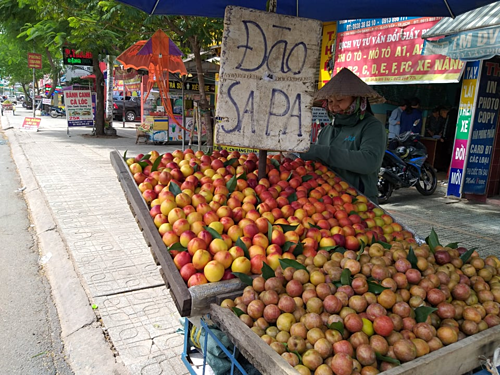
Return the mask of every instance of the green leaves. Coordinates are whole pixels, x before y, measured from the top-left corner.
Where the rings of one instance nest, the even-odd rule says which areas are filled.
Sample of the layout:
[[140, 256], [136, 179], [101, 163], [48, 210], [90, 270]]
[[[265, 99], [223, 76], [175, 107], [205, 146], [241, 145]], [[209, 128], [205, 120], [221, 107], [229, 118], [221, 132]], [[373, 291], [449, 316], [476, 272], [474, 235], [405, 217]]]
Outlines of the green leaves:
[[381, 361], [382, 361], [399, 365], [401, 365], [401, 362], [398, 360], [391, 357], [384, 356], [377, 352], [376, 353], [376, 358]]
[[284, 253], [288, 251], [292, 246], [296, 245], [296, 243], [290, 241], [286, 241], [282, 247], [282, 252]]
[[436, 233], [432, 227], [431, 232], [431, 233], [425, 240], [425, 241], [429, 246], [432, 253], [435, 253], [435, 248], [440, 245], [437, 234]]
[[249, 276], [243, 273], [237, 272], [232, 272], [232, 274], [239, 278], [243, 283], [249, 286], [252, 286], [253, 284], [253, 279]]
[[457, 249], [458, 247], [459, 242], [453, 242], [455, 243], [450, 243], [445, 246], [446, 247], [448, 247], [452, 249]]
[[291, 171], [290, 173], [286, 180], [288, 182], [293, 178], [293, 174]]
[[224, 167], [226, 167], [230, 165], [234, 164], [234, 162], [238, 159], [233, 158], [231, 159], [229, 159], [224, 162], [223, 163]]
[[295, 231], [297, 227], [297, 226], [281, 224], [277, 224], [283, 229], [284, 234], [285, 233], [289, 231]]
[[232, 307], [231, 309], [235, 314], [236, 315], [239, 317], [244, 314], [245, 314], [242, 310], [236, 307]]
[[157, 170], [160, 164], [162, 159], [161, 155], [157, 157], [154, 162], [151, 169], [152, 172]]
[[328, 251], [334, 250], [340, 247], [339, 245], [334, 245], [336, 246], [330, 246], [320, 247], [319, 250], [323, 250]]
[[179, 243], [173, 243], [168, 249], [168, 251], [187, 251], [187, 248], [183, 246]]
[[297, 196], [295, 192], [291, 194], [287, 197], [289, 203], [291, 203], [298, 200]]
[[271, 244], [272, 240], [272, 225], [268, 220], [268, 234], [267, 232], [269, 244]]
[[477, 248], [475, 247], [470, 249], [469, 250], [460, 256], [460, 258], [463, 262], [464, 264], [469, 260], [473, 253]]
[[314, 178], [312, 177], [314, 176], [309, 175], [306, 175], [302, 176], [302, 182], [306, 182]]
[[271, 164], [277, 169], [279, 169], [280, 165], [279, 161], [273, 158], [269, 159], [271, 160]]
[[237, 175], [237, 180], [241, 179], [246, 181], [247, 179], [247, 174], [245, 170], [243, 173], [238, 176]]
[[226, 186], [229, 192], [229, 194], [233, 193], [237, 185], [237, 177], [234, 175], [226, 184]]
[[243, 249], [244, 254], [247, 259], [250, 259], [250, 256], [247, 247], [243, 241], [242, 242], [241, 238], [238, 238], [238, 239], [235, 244], [235, 246], [237, 246]]
[[314, 224], [309, 223], [309, 226], [313, 228], [317, 228], [315, 229], [321, 230], [322, 228]]
[[365, 245], [364, 241], [360, 240], [360, 244], [361, 243], [360, 249], [357, 254], [356, 260], [359, 261], [361, 256], [363, 253], [366, 246], [366, 243]]
[[368, 291], [377, 295], [381, 293], [384, 289], [385, 290], [390, 288], [384, 287], [372, 281], [368, 281]]
[[344, 333], [344, 324], [341, 322], [334, 322], [328, 325], [329, 330], [330, 329], [338, 331], [342, 336]]
[[128, 149], [127, 151], [126, 149], [123, 155], [123, 160], [126, 161], [127, 159], [126, 155], [127, 156]]
[[262, 271], [262, 275], [265, 280], [266, 280], [272, 277], [275, 277], [275, 273], [273, 269], [266, 263], [263, 263]]
[[340, 279], [342, 285], [351, 285], [351, 273], [350, 269], [346, 268], [342, 270], [342, 271]]
[[140, 161], [136, 163], [138, 164], [142, 167], [140, 168], [144, 168], [142, 169], [146, 168], [149, 164], [149, 163], [145, 161]]
[[151, 158], [151, 154], [145, 154], [147, 155], [143, 155], [143, 156], [140, 160], [140, 161], [149, 160]]
[[217, 231], [212, 228], [208, 226], [204, 226], [204, 229], [210, 233], [213, 238], [223, 239], [222, 238], [222, 237]]
[[377, 241], [373, 243], [377, 243], [382, 245], [384, 249], [391, 249], [391, 245], [385, 242], [381, 241]]
[[294, 260], [290, 259], [279, 259], [279, 262], [283, 270], [284, 270], [289, 267], [291, 267], [295, 269], [302, 269], [307, 271], [307, 267], [302, 264]]
[[300, 241], [296, 246], [294, 250], [293, 249], [293, 254], [296, 258], [299, 254], [300, 256], [303, 252], [303, 245]]
[[174, 182], [172, 181], [170, 181], [169, 184], [169, 191], [175, 196], [176, 196], [182, 192], [180, 186]]
[[433, 312], [439, 310], [436, 308], [425, 306], [420, 306], [414, 310], [415, 312], [415, 319], [417, 323], [425, 322], [430, 314]]
[[409, 253], [407, 257], [407, 260], [410, 262], [413, 269], [418, 269], [417, 264], [418, 261], [416, 256], [412, 247], [410, 245], [409, 252]]

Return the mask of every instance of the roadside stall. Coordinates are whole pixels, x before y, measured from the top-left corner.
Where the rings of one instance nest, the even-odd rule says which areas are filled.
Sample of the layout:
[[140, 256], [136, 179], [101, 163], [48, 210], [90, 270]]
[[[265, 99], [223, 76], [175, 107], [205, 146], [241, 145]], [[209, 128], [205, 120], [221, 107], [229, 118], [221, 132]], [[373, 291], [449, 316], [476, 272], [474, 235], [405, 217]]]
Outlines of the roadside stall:
[[[215, 151], [209, 155], [191, 150], [160, 154], [156, 151], [132, 157], [111, 152], [111, 161], [181, 316], [186, 317], [183, 360], [190, 373], [204, 372], [214, 349], [230, 362], [224, 373], [231, 373], [236, 366], [241, 373], [284, 374], [330, 374], [373, 373], [399, 374], [460, 373], [471, 371], [481, 365], [480, 356], [490, 357], [500, 344], [500, 310], [494, 294], [479, 302], [478, 279], [451, 271], [463, 267], [475, 275], [485, 269], [492, 273], [488, 288], [497, 288], [500, 263], [496, 257], [480, 260], [474, 249], [461, 249], [455, 244], [441, 244], [434, 231], [424, 242], [403, 223], [396, 223], [392, 217], [319, 162], [286, 159], [266, 152], [305, 151], [309, 148], [312, 129], [311, 105], [320, 46], [321, 22], [230, 6], [226, 10], [215, 132], [215, 143], [232, 147], [252, 147], [260, 150], [259, 154]], [[201, 368], [197, 368], [191, 356], [192, 351], [202, 353]], [[378, 340], [388, 350], [372, 348], [369, 340]], [[299, 339], [291, 329], [294, 324], [302, 324]], [[463, 320], [478, 320], [464, 331]], [[441, 303], [454, 306], [444, 313]], [[301, 292], [292, 292], [293, 279]], [[475, 306], [483, 304], [484, 318]], [[250, 362], [254, 369], [243, 367], [243, 361]], [[478, 296], [471, 300], [472, 288]], [[212, 342], [200, 339], [210, 335]]]

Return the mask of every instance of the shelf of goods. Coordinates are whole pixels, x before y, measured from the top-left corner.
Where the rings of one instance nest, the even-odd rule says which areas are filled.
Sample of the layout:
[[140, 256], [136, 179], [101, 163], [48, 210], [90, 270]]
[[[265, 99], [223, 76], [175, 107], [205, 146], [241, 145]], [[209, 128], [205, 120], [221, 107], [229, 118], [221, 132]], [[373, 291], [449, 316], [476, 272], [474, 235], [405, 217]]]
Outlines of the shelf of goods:
[[[400, 325], [397, 339], [410, 343], [411, 348], [415, 348], [415, 356], [411, 353], [395, 353], [392, 340], [390, 351], [384, 351], [385, 357], [376, 356], [372, 367], [367, 360], [353, 360], [354, 369], [357, 365], [370, 368], [361, 373], [375, 373], [380, 370], [389, 375], [402, 374], [462, 374], [478, 368], [481, 364], [479, 356], [490, 357], [500, 344], [499, 308], [498, 299], [498, 290], [500, 286], [500, 261], [496, 258], [481, 260], [473, 249], [468, 250], [451, 245], [444, 247], [440, 245], [435, 233], [431, 234], [429, 246], [420, 240], [406, 225], [395, 223], [387, 213], [363, 198], [359, 193], [344, 183], [337, 192], [331, 191], [331, 199], [327, 199], [328, 194], [318, 188], [317, 182], [314, 189], [298, 189], [292, 193], [288, 190], [288, 200], [290, 204], [304, 196], [312, 196], [316, 190], [325, 194], [310, 202], [321, 202], [316, 208], [332, 203], [338, 197], [346, 194], [351, 197], [344, 197], [346, 206], [350, 209], [356, 200], [360, 199], [357, 206], [361, 212], [350, 212], [346, 215], [339, 215], [325, 224], [317, 215], [313, 221], [301, 222], [310, 228], [303, 234], [310, 234], [314, 241], [301, 238], [304, 245], [302, 255], [298, 252], [292, 256], [284, 249], [288, 256], [280, 256], [274, 265], [273, 269], [283, 273], [291, 267], [296, 272], [306, 264], [312, 274], [312, 268], [321, 269], [328, 279], [321, 283], [331, 285], [332, 297], [339, 295], [336, 300], [341, 302], [341, 306], [334, 312], [328, 312], [337, 318], [327, 322], [325, 315], [327, 309], [323, 305], [317, 315], [323, 319], [320, 331], [324, 332], [338, 330], [339, 340], [330, 337], [333, 349], [333, 342], [344, 341], [348, 343], [346, 351], [352, 350], [350, 360], [363, 358], [361, 354], [356, 357], [358, 346], [364, 344], [370, 355], [375, 356], [375, 352], [370, 352], [370, 337], [376, 336], [385, 340], [389, 333], [383, 333], [384, 329], [379, 329], [374, 321], [376, 316], [368, 316], [366, 305], [362, 309], [354, 305], [353, 295], [358, 303], [361, 295], [369, 306], [376, 305], [384, 312], [379, 314], [390, 318], [391, 332], [395, 325]], [[250, 326], [254, 325], [259, 315], [263, 316], [262, 312], [251, 318], [246, 313], [247, 305], [241, 305], [244, 288], [247, 292], [260, 276], [256, 272], [248, 278], [243, 277], [222, 281], [210, 282], [200, 285], [188, 287], [172, 256], [152, 218], [151, 207], [147, 204], [135, 178], [131, 171], [131, 164], [141, 162], [144, 168], [149, 168], [148, 174], [155, 170], [159, 164], [142, 157], [127, 160], [114, 150], [110, 155], [111, 161], [132, 210], [156, 261], [160, 266], [160, 272], [182, 317], [196, 317], [207, 316], [224, 332], [232, 343], [248, 361], [262, 374], [292, 374], [307, 373], [307, 371], [300, 372], [293, 368], [285, 358], [279, 354], [277, 348], [269, 346]], [[385, 227], [377, 230], [375, 236], [371, 232], [369, 242], [373, 244], [365, 246], [358, 241], [359, 247], [349, 248], [353, 245], [342, 244], [345, 248], [336, 246], [343, 240], [339, 239], [330, 246], [327, 241], [322, 242], [325, 227], [332, 230], [342, 218], [349, 217], [353, 228], [363, 228], [352, 224], [361, 216], [365, 218], [365, 235], [372, 227], [371, 216], [360, 213], [366, 211], [377, 212], [376, 227]], [[355, 321], [371, 320], [367, 327], [351, 328], [344, 318], [351, 314], [360, 316]], [[327, 367], [337, 375], [350, 374], [349, 371], [342, 372], [332, 364], [332, 357], [337, 354], [333, 352], [324, 354], [323, 360], [328, 363]], [[231, 170], [233, 175], [241, 175], [243, 169], [237, 169], [237, 163], [232, 163], [223, 156], [223, 163], [215, 163], [215, 165], [224, 164], [224, 168]], [[368, 280], [369, 292], [361, 293], [353, 290], [357, 279]], [[319, 180], [328, 180], [326, 176], [322, 179], [309, 164], [309, 169], [300, 175], [298, 180], [302, 182], [309, 180], [304, 177], [306, 173]], [[190, 372], [194, 373], [188, 360], [189, 334], [186, 327], [186, 341], [183, 359]], [[450, 277], [451, 271], [447, 275], [445, 267], [454, 268], [463, 268], [457, 275], [458, 281]], [[425, 316], [417, 319], [414, 313], [424, 305], [429, 306], [422, 310], [432, 307]], [[274, 178], [268, 177], [272, 184], [280, 180], [292, 181], [296, 176], [288, 170], [289, 177]], [[375, 277], [369, 272], [378, 267], [388, 273], [383, 277]], [[426, 338], [414, 327], [420, 325], [432, 333]], [[235, 189], [237, 178], [226, 179], [227, 186], [231, 187], [230, 193]], [[264, 241], [269, 246], [275, 230], [269, 224], [268, 242]], [[329, 261], [337, 269], [330, 274], [325, 268]], [[276, 292], [277, 297], [284, 292], [287, 278], [283, 278], [280, 293]], [[465, 296], [454, 290], [457, 284], [467, 292]], [[396, 367], [388, 357], [397, 357], [401, 363]], [[399, 303], [401, 317], [395, 317], [397, 311], [392, 307]], [[445, 311], [452, 305], [454, 313], [460, 310], [462, 314], [455, 313], [451, 315]], [[355, 269], [369, 263], [371, 267], [367, 274], [365, 269]], [[361, 341], [353, 346], [353, 336], [359, 332], [357, 336]], [[279, 171], [280, 163], [276, 160], [270, 163]], [[292, 230], [289, 225], [283, 225], [285, 235]], [[480, 297], [473, 302], [469, 297], [470, 293]], [[350, 237], [367, 240], [362, 236], [343, 236], [345, 240]], [[280, 247], [296, 247], [286, 243], [280, 242]], [[410, 301], [410, 297], [418, 297], [423, 300], [416, 304], [416, 299]], [[410, 296], [408, 281], [415, 289]], [[255, 161], [247, 165], [252, 171], [255, 167]], [[402, 277], [392, 278], [395, 274], [408, 276], [408, 280]], [[314, 251], [307, 247], [316, 240]], [[433, 272], [425, 272], [426, 267], [435, 267]], [[254, 291], [256, 300], [260, 300], [260, 292]], [[318, 285], [307, 280], [308, 288]], [[411, 280], [410, 273], [414, 278], [418, 272], [418, 281]], [[339, 184], [338, 180], [330, 180], [329, 184]], [[437, 341], [441, 344], [440, 350], [434, 347]], [[382, 296], [395, 301], [381, 301]], [[314, 292], [315, 296], [308, 296], [322, 302]], [[465, 328], [463, 322], [473, 322]], [[301, 200], [301, 206], [305, 207], [306, 200]], [[177, 181], [183, 180], [182, 175], [178, 175]], [[266, 280], [276, 275], [272, 274], [266, 276]], [[431, 294], [440, 301], [430, 299]], [[268, 263], [273, 265], [273, 261], [268, 257]], [[276, 319], [269, 325], [276, 326]], [[287, 202], [278, 206], [283, 209]], [[398, 282], [404, 284], [405, 280], [407, 286], [398, 285]], [[305, 299], [303, 310], [308, 306]], [[315, 258], [319, 259], [319, 264], [314, 263]], [[380, 261], [386, 262], [385, 267], [381, 265]], [[341, 329], [334, 323], [338, 323], [342, 324]], [[243, 183], [239, 188], [251, 184]], [[380, 363], [386, 363], [385, 367], [380, 367]], [[302, 322], [299, 317], [293, 321]], [[432, 326], [438, 327], [438, 334]], [[183, 175], [193, 174], [193, 170]], [[436, 273], [431, 277], [426, 277], [431, 273]], [[323, 301], [329, 293], [321, 297]], [[383, 216], [387, 222], [380, 221]], [[148, 200], [154, 202], [154, 196]], [[308, 347], [315, 348], [309, 342]], [[387, 270], [389, 263], [392, 270]], [[446, 319], [448, 324], [441, 324]], [[417, 339], [418, 344], [411, 344]], [[342, 358], [337, 359], [342, 365]], [[245, 319], [241, 318], [242, 314], [246, 315]], [[363, 202], [367, 204], [368, 208], [364, 207]], [[404, 288], [406, 295], [401, 294]], [[280, 315], [285, 313], [281, 308]], [[269, 217], [263, 213], [261, 217]], [[300, 264], [292, 259], [300, 260]], [[438, 316], [441, 312], [443, 308], [443, 315]], [[261, 204], [266, 204], [263, 198]], [[309, 370], [313, 375], [315, 370]], [[331, 239], [336, 238], [332, 233]], [[325, 374], [332, 373], [325, 370]], [[426, 281], [420, 284], [421, 279]], [[370, 288], [375, 284], [375, 289]], [[162, 156], [156, 155], [156, 159]], [[241, 241], [235, 245], [241, 245]], [[345, 295], [345, 301], [341, 298]], [[238, 307], [232, 309], [226, 307]], [[338, 194], [341, 189], [345, 190]], [[482, 277], [489, 280], [484, 281]], [[439, 331], [444, 326], [443, 330]]]

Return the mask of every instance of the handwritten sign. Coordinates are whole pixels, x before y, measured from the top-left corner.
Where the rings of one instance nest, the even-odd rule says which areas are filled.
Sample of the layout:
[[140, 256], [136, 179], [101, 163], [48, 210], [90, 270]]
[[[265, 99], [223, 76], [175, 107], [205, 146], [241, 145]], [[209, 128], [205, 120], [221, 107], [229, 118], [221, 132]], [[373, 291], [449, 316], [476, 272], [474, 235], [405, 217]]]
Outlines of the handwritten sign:
[[478, 92], [478, 98], [476, 104], [476, 111], [473, 124], [471, 141], [465, 173], [465, 180], [463, 190], [464, 193], [485, 194], [491, 165], [500, 104], [499, 94], [500, 88], [498, 84], [500, 81], [500, 58], [495, 58], [492, 60], [483, 62], [480, 82]]
[[314, 92], [317, 73], [322, 26], [319, 21], [281, 15], [233, 6], [228, 6], [226, 10], [224, 35], [222, 45], [219, 92], [216, 116], [215, 143], [221, 145], [280, 151], [307, 151], [310, 146], [312, 96]]
[[345, 25], [339, 25], [337, 37], [337, 47], [335, 59], [335, 74], [346, 66], [367, 83], [372, 84], [385, 84], [411, 82], [412, 84], [419, 83], [433, 83], [458, 82], [464, 63], [441, 55], [422, 56], [423, 40], [420, 36], [437, 23], [440, 18], [430, 17], [414, 18], [391, 23], [381, 22], [367, 21], [364, 28], [353, 28], [349, 31], [345, 31]]
[[28, 53], [28, 68], [41, 69], [42, 69], [42, 58], [41, 54], [33, 53]]
[[41, 118], [25, 117], [22, 126], [22, 130], [31, 131], [37, 132], [39, 129]]
[[86, 90], [68, 90], [64, 92], [65, 98], [65, 102], [66, 114], [69, 127], [84, 126], [93, 126], [92, 97], [91, 92]]

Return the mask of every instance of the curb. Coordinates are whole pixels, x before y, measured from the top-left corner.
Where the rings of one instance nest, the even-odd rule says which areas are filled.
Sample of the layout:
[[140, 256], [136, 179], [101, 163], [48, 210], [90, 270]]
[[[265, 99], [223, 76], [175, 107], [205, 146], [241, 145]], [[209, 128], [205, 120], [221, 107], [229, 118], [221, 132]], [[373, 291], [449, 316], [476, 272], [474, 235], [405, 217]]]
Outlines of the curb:
[[[128, 369], [115, 358], [109, 343], [105, 340], [102, 326], [98, 321], [81, 281], [75, 269], [62, 234], [58, 230], [57, 224], [47, 203], [45, 196], [34, 175], [30, 164], [22, 148], [14, 131], [6, 131], [13, 128], [9, 126], [2, 130], [9, 141], [13, 158], [17, 167], [18, 173], [25, 188], [24, 195], [39, 244], [40, 255], [50, 259], [43, 266], [47, 278], [51, 287], [51, 294], [57, 309], [61, 327], [61, 339], [64, 344], [64, 350], [68, 363], [76, 375], [92, 375], [97, 373], [104, 375], [129, 375]], [[9, 121], [5, 116], [1, 119]]]

